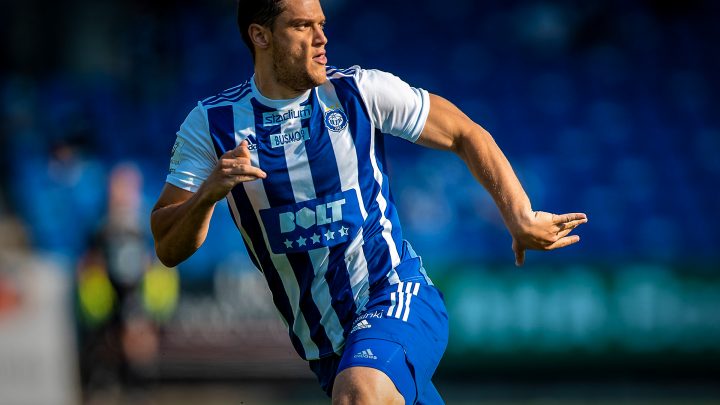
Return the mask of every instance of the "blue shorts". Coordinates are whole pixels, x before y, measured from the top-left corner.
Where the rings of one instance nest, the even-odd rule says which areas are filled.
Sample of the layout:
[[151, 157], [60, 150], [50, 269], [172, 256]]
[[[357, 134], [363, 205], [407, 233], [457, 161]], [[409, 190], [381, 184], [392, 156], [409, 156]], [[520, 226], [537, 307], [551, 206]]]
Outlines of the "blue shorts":
[[430, 380], [446, 348], [448, 339], [448, 319], [442, 295], [438, 289], [426, 283], [424, 276], [410, 278], [372, 293], [364, 311], [356, 317], [346, 339], [343, 354], [310, 361], [310, 367], [317, 376], [323, 390], [331, 397], [335, 376], [344, 369], [355, 366], [371, 367], [384, 372], [393, 382], [408, 404], [445, 404]]

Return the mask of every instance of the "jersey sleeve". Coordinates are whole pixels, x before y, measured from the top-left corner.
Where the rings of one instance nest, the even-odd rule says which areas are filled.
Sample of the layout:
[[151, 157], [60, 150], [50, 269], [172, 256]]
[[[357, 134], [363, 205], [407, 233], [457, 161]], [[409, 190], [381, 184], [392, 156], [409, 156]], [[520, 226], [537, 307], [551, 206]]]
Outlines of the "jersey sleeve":
[[374, 125], [384, 133], [400, 137], [412, 142], [416, 141], [424, 128], [429, 112], [429, 95], [426, 90], [412, 87], [398, 77], [386, 72], [375, 70], [366, 70], [357, 68], [356, 78], [360, 91], [364, 98]]
[[210, 174], [216, 164], [217, 160], [210, 136], [205, 113], [202, 105], [199, 103], [188, 115], [178, 131], [176, 140], [172, 148], [169, 171], [166, 179], [167, 183], [188, 191], [195, 192]]

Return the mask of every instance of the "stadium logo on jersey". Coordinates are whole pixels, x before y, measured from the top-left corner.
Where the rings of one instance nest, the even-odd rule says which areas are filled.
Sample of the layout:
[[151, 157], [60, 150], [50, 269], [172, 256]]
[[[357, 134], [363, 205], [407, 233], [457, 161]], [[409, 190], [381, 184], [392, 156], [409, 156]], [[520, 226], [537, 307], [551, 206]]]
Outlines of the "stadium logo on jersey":
[[286, 206], [271, 208], [260, 210], [261, 215], [272, 251], [278, 254], [297, 252], [302, 252], [322, 247], [330, 247], [350, 241], [359, 231], [362, 221], [357, 195], [354, 189], [345, 192]]
[[310, 118], [312, 111], [312, 106], [306, 105], [298, 109], [294, 109], [283, 111], [279, 111], [269, 112], [263, 113], [263, 118], [262, 122], [264, 127], [280, 125], [287, 121], [294, 119], [305, 119]]
[[310, 134], [308, 128], [303, 127], [299, 130], [293, 130], [286, 132], [282, 134], [271, 134], [269, 137], [272, 148], [280, 147], [289, 144], [307, 140], [310, 139]]
[[335, 132], [339, 132], [346, 128], [348, 121], [347, 115], [345, 113], [341, 108], [337, 108], [326, 111], [324, 115], [324, 120], [326, 125], [330, 130]]

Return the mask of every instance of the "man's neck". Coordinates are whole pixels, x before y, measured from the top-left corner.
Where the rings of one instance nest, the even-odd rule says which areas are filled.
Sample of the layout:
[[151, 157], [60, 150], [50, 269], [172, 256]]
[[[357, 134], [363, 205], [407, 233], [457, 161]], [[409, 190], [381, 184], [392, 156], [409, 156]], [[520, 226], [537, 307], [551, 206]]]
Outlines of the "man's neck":
[[273, 71], [265, 71], [256, 67], [255, 72], [255, 84], [257, 88], [264, 97], [275, 100], [286, 100], [295, 98], [300, 96], [306, 92], [306, 90], [299, 90], [290, 88], [278, 81]]

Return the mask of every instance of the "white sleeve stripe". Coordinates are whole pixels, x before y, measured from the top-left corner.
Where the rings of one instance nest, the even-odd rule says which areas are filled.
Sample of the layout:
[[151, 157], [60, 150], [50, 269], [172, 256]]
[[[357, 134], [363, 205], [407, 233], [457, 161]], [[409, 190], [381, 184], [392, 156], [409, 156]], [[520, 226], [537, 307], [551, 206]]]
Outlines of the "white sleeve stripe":
[[407, 293], [407, 297], [405, 305], [405, 312], [402, 318], [403, 321], [407, 322], [409, 316], [410, 310], [410, 303], [413, 296], [414, 295], [408, 294]]
[[398, 294], [399, 298], [398, 299], [398, 303], [396, 312], [394, 316], [396, 318], [400, 318], [400, 316], [404, 307], [404, 299], [406, 294], [405, 294], [401, 292], [399, 293]]
[[390, 305], [389, 309], [387, 313], [387, 316], [392, 316], [392, 314], [396, 306], [396, 292], [392, 292], [390, 295], [391, 303], [391, 307]]

